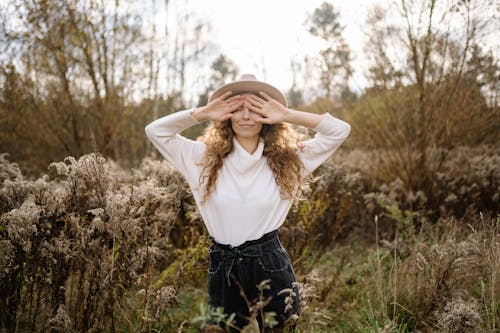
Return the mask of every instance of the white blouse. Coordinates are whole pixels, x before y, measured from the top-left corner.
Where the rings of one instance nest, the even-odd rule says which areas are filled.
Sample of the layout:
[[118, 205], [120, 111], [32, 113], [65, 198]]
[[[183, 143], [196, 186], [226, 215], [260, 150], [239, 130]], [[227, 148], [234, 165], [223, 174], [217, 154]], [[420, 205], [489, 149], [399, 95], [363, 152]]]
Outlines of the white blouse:
[[[280, 197], [278, 185], [263, 153], [264, 143], [261, 138], [256, 151], [252, 155], [244, 149], [235, 138], [233, 138], [234, 148], [225, 159], [222, 167], [219, 172], [215, 188], [204, 204], [200, 204], [205, 188], [199, 185], [199, 176], [203, 167], [197, 165], [205, 153], [206, 145], [199, 141], [191, 140], [177, 133], [199, 123], [190, 113], [195, 109], [188, 109], [168, 115], [153, 121], [145, 127], [145, 133], [158, 150], [186, 179], [192, 191], [195, 200], [208, 232], [217, 242], [237, 246], [248, 240], [258, 239], [266, 233], [279, 228], [283, 223], [292, 204], [292, 199], [285, 200]], [[349, 124], [325, 112], [319, 124], [313, 129], [317, 132], [313, 138], [303, 142], [305, 146], [303, 151], [297, 152], [304, 165], [303, 175], [307, 176], [329, 158], [347, 138], [351, 128]]]

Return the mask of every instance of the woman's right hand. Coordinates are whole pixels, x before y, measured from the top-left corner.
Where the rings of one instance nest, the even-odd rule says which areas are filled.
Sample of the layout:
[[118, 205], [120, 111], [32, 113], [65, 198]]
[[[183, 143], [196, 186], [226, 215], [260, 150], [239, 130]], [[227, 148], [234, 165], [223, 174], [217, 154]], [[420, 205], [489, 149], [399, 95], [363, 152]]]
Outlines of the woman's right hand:
[[238, 110], [244, 103], [245, 99], [241, 95], [237, 95], [230, 97], [232, 93], [230, 90], [212, 101], [206, 105], [202, 107], [197, 108], [190, 114], [199, 122], [207, 120], [219, 121], [220, 122], [230, 119], [232, 116], [234, 111]]

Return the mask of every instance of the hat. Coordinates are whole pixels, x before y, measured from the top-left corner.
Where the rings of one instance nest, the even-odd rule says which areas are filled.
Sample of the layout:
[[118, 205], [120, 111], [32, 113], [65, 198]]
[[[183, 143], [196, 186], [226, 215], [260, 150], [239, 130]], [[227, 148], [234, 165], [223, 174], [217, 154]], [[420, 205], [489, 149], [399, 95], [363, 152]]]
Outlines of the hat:
[[228, 83], [216, 89], [209, 97], [208, 102], [210, 102], [215, 99], [222, 95], [228, 91], [232, 91], [233, 94], [246, 93], [257, 93], [261, 90], [277, 101], [286, 107], [288, 107], [287, 101], [285, 96], [280, 90], [273, 86], [267, 83], [257, 80], [255, 75], [251, 74], [242, 74], [238, 80]]

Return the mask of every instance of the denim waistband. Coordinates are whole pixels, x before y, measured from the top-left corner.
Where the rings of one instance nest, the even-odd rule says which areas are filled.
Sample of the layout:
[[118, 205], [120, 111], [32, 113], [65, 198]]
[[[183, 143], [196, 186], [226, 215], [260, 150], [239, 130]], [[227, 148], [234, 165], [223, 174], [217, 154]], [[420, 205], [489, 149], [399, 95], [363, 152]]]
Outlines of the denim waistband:
[[210, 249], [210, 253], [220, 252], [224, 267], [224, 274], [227, 280], [228, 286], [231, 286], [231, 284], [229, 276], [234, 264], [235, 260], [241, 258], [251, 258], [262, 257], [263, 252], [271, 250], [282, 246], [278, 236], [279, 234], [279, 228], [265, 234], [259, 239], [247, 241], [240, 245], [235, 247], [229, 244], [221, 244], [215, 241], [213, 237], [209, 236], [213, 244]]

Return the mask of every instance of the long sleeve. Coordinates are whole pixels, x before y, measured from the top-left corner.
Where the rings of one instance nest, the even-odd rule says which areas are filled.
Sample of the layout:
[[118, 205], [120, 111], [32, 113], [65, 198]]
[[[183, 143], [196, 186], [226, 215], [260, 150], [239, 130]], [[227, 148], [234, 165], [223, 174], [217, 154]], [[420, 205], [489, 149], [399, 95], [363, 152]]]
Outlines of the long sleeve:
[[163, 117], [155, 120], [145, 127], [145, 131], [146, 135], [160, 153], [190, 182], [198, 181], [199, 168], [196, 164], [203, 154], [205, 147], [204, 143], [192, 140], [178, 134], [183, 130], [193, 126], [199, 123], [191, 114], [192, 109], [187, 109]]
[[303, 142], [304, 146], [303, 151], [298, 150], [298, 154], [305, 167], [304, 176], [311, 173], [329, 158], [341, 145], [347, 138], [352, 127], [346, 122], [334, 117], [328, 113], [325, 113], [322, 120], [320, 122], [313, 130], [317, 132], [313, 138]]

